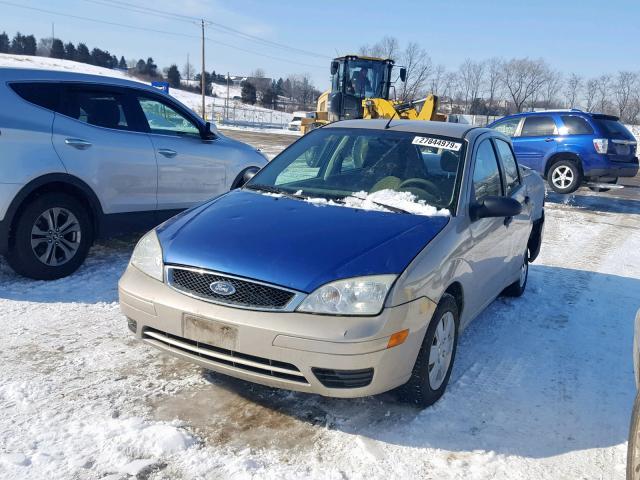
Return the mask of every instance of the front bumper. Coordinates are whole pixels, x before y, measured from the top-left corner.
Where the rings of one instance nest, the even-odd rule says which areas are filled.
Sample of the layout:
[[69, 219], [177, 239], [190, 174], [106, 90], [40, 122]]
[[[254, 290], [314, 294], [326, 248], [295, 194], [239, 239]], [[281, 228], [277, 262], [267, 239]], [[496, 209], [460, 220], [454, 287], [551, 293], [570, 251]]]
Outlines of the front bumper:
[[[119, 283], [120, 306], [125, 316], [134, 321], [136, 337], [173, 355], [215, 371], [259, 384], [335, 397], [358, 397], [381, 393], [406, 383], [410, 376], [428, 324], [436, 308], [432, 301], [422, 298], [399, 306], [386, 308], [376, 317], [341, 317], [288, 312], [269, 312], [240, 309], [210, 303], [183, 294], [129, 266]], [[409, 335], [402, 345], [386, 349], [391, 334], [409, 328]], [[233, 338], [225, 337], [224, 330], [235, 332]]]

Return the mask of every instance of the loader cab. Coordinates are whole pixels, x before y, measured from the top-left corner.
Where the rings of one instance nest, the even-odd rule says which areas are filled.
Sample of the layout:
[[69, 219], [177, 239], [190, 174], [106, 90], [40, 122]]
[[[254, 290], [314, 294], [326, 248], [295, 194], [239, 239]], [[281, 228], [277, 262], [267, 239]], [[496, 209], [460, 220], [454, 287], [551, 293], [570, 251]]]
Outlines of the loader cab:
[[[328, 101], [328, 117], [329, 122], [346, 119], [355, 119], [362, 118], [363, 114], [362, 100], [366, 98], [379, 98], [388, 99], [392, 80], [391, 76], [394, 65], [394, 61], [390, 59], [356, 56], [347, 56], [334, 59], [331, 64], [331, 89]], [[401, 68], [400, 76], [403, 80], [406, 72]]]

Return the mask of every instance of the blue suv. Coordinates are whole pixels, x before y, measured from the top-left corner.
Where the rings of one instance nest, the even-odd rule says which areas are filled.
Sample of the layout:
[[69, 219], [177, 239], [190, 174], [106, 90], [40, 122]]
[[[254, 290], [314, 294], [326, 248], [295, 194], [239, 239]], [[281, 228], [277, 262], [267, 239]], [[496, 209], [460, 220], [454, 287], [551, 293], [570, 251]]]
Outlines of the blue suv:
[[[523, 113], [507, 116], [489, 125], [489, 126], [511, 137], [519, 163], [537, 171], [546, 178], [549, 186], [556, 192], [565, 194], [575, 192], [583, 183], [615, 184], [619, 177], [634, 177], [638, 172], [639, 167], [636, 155], [636, 139], [617, 117], [608, 115], [584, 112], [574, 109]], [[591, 187], [600, 191], [607, 191], [606, 187]]]

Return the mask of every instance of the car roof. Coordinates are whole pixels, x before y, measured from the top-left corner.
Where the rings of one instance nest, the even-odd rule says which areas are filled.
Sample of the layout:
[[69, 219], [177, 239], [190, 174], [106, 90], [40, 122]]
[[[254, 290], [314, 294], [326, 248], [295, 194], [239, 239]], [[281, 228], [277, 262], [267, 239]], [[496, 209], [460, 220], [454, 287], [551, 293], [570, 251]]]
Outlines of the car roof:
[[57, 81], [80, 82], [102, 84], [131, 87], [157, 92], [157, 89], [145, 83], [137, 81], [103, 75], [95, 75], [68, 71], [41, 69], [0, 67], [0, 82], [13, 81]]
[[[431, 121], [413, 120], [393, 119], [390, 123], [388, 119], [362, 120], [346, 120], [332, 123], [322, 128], [352, 128], [387, 131], [399, 131], [420, 134], [426, 134], [458, 138], [464, 138], [466, 134], [471, 131], [494, 131], [487, 129], [465, 124]], [[385, 128], [389, 123], [389, 129]]]

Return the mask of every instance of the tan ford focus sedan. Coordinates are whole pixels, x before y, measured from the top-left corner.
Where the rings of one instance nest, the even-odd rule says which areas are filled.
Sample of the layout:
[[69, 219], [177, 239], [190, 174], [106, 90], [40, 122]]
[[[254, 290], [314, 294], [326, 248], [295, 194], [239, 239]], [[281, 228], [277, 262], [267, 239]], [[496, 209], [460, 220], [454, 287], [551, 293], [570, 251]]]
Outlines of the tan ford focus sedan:
[[358, 120], [335, 123], [310, 133], [291, 145], [244, 185], [177, 216], [146, 234], [135, 248], [129, 265], [119, 283], [120, 304], [132, 331], [147, 344], [211, 370], [260, 384], [336, 397], [358, 397], [398, 389], [402, 399], [426, 407], [442, 396], [451, 374], [458, 337], [463, 328], [501, 293], [519, 297], [525, 290], [529, 266], [540, 250], [544, 219], [544, 185], [537, 173], [518, 165], [508, 137], [494, 130], [436, 122]]

